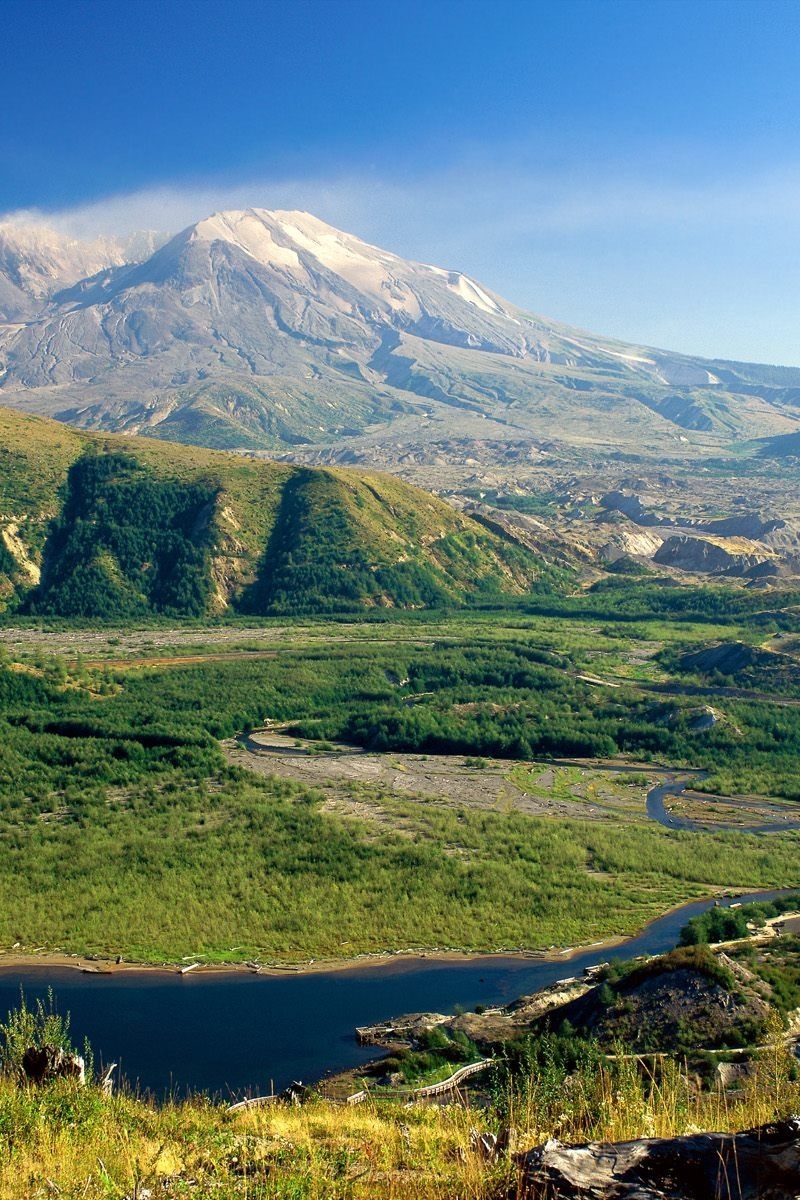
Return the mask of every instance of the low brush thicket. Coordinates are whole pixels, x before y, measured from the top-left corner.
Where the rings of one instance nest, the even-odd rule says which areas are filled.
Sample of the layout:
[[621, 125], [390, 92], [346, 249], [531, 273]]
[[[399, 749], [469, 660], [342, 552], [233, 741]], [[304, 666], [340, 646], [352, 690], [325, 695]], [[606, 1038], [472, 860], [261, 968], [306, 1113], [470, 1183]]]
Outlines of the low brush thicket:
[[[619, 752], [740, 771], [788, 796], [797, 792], [796, 747], [800, 742], [800, 709], [740, 703], [743, 715], [698, 735], [684, 718], [665, 724], [662, 698], [644, 697], [631, 684], [603, 690], [577, 677], [598, 646], [607, 654], [617, 636], [517, 621], [506, 624], [488, 615], [449, 623], [450, 637], [428, 619], [365, 626], [284, 627], [272, 650], [249, 659], [246, 648], [225, 661], [168, 662], [158, 666], [102, 665], [36, 653], [0, 665], [0, 829], [6, 850], [0, 861], [0, 943], [106, 953], [158, 962], [200, 952], [213, 959], [263, 957], [283, 960], [349, 954], [410, 946], [492, 949], [584, 943], [637, 930], [668, 907], [718, 888], [754, 889], [800, 884], [796, 834], [697, 833], [667, 830], [645, 819], [644, 804], [615, 819], [537, 818], [510, 804], [485, 807], [350, 789], [355, 810], [362, 798], [380, 814], [380, 838], [368, 820], [326, 812], [322, 794], [290, 781], [265, 778], [230, 766], [216, 740], [272, 718], [325, 744], [347, 736], [372, 749], [456, 752], [474, 764], [487, 756]], [[109, 656], [116, 658], [118, 638], [109, 638]]]
[[762, 928], [768, 920], [789, 912], [797, 912], [800, 908], [800, 891], [768, 900], [739, 905], [735, 907], [714, 907], [691, 918], [680, 932], [680, 942], [682, 946], [710, 944], [746, 938], [753, 928]]

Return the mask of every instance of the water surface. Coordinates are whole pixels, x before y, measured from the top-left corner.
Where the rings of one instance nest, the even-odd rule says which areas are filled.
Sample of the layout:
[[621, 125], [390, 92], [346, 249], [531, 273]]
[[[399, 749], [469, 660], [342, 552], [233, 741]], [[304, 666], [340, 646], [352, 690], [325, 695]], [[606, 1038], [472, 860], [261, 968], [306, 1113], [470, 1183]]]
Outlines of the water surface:
[[[585, 950], [571, 958], [552, 961], [496, 956], [455, 962], [421, 958], [404, 958], [384, 964], [327, 972], [265, 976], [241, 972], [174, 974], [156, 971], [85, 975], [75, 969], [38, 966], [0, 969], [0, 1015], [18, 1003], [21, 985], [29, 1003], [52, 987], [60, 1013], [70, 1012], [75, 1043], [80, 1045], [86, 1036], [103, 1062], [118, 1061], [128, 1081], [161, 1096], [170, 1091], [204, 1090], [219, 1095], [258, 1094], [282, 1088], [294, 1079], [314, 1081], [326, 1073], [358, 1065], [376, 1055], [376, 1049], [357, 1045], [354, 1028], [413, 1011], [451, 1012], [458, 1006], [503, 1004], [610, 958], [659, 953], [673, 948], [687, 918], [709, 907], [710, 901], [688, 904], [655, 921], [639, 935], [611, 951], [607, 947]], [[757, 893], [742, 899], [767, 898], [780, 893]]]

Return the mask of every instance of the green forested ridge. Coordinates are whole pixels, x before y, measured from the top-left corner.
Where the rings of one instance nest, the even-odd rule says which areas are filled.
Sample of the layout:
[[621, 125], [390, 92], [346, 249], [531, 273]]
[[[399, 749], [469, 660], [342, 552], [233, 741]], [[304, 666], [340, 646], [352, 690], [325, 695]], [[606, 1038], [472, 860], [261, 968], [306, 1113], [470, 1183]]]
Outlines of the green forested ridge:
[[0, 526], [17, 531], [24, 554], [43, 571], [38, 589], [6, 545], [0, 561], [0, 596], [34, 613], [118, 620], [152, 614], [195, 616], [232, 609], [255, 613], [338, 612], [380, 606], [404, 608], [458, 606], [470, 599], [519, 595], [556, 582], [560, 575], [513, 541], [481, 527], [432, 496], [388, 477], [344, 470], [296, 468], [150, 441], [59, 432], [59, 427], [0, 411], [0, 433], [5, 441], [0, 461]]
[[[452, 513], [419, 491], [408, 491], [395, 480], [373, 476], [364, 478], [342, 471], [324, 471], [299, 468], [286, 482], [257, 579], [241, 600], [243, 611], [276, 613], [335, 612], [366, 606], [434, 607], [461, 603], [466, 592], [489, 596], [529, 589], [533, 581], [531, 556], [509, 541], [486, 542], [481, 527], [469, 522], [452, 520]], [[555, 574], [539, 565], [536, 574], [553, 579]], [[413, 547], [424, 547], [424, 553], [414, 553]]]
[[112, 619], [141, 616], [151, 612], [196, 616], [207, 610], [211, 590], [210, 553], [214, 541], [212, 513], [218, 489], [211, 483], [156, 479], [134, 459], [118, 452], [83, 456], [70, 467], [63, 507], [54, 521], [44, 549], [41, 584], [28, 601], [29, 611], [68, 617], [102, 616]]

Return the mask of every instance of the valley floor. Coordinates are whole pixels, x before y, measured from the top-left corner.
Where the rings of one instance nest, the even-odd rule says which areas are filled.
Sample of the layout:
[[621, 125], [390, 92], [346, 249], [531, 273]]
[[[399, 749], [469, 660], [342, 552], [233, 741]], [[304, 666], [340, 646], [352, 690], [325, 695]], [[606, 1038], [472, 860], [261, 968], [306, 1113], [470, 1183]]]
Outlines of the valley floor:
[[[377, 615], [376, 620], [305, 620], [83, 628], [31, 623], [0, 628], [3, 734], [0, 749], [0, 829], [10, 850], [0, 865], [0, 945], [8, 954], [79, 955], [130, 962], [304, 964], [403, 950], [498, 952], [577, 946], [627, 937], [676, 904], [729, 889], [748, 891], [799, 884], [795, 804], [800, 719], [791, 657], [758, 653], [734, 698], [681, 667], [686, 646], [766, 644], [797, 619], [792, 606], [765, 613], [739, 594], [638, 591], [538, 600], [525, 610]], [[673, 775], [696, 789], [662, 796], [663, 810], [648, 812], [647, 793]], [[777, 830], [760, 839], [745, 831], [770, 826]]]

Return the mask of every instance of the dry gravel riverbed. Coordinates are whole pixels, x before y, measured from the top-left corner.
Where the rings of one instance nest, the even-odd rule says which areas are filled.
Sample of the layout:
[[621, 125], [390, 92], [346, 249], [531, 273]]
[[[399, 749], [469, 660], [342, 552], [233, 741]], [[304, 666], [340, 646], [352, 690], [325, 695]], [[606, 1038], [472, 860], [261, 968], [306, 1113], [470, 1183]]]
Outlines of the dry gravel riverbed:
[[[384, 824], [395, 819], [381, 808], [380, 795], [458, 806], [520, 812], [535, 816], [583, 817], [602, 820], [609, 812], [599, 804], [587, 769], [585, 780], [576, 780], [572, 795], [564, 797], [556, 767], [512, 763], [507, 760], [472, 760], [459, 756], [366, 752], [357, 747], [337, 745], [334, 751], [314, 752], [313, 744], [268, 729], [222, 743], [229, 762], [259, 773], [298, 781], [325, 794], [325, 810], [360, 818], [369, 823]], [[532, 776], [531, 791], [518, 786], [508, 775], [517, 764]], [[640, 787], [643, 817], [645, 786]]]

